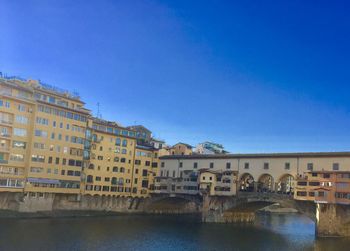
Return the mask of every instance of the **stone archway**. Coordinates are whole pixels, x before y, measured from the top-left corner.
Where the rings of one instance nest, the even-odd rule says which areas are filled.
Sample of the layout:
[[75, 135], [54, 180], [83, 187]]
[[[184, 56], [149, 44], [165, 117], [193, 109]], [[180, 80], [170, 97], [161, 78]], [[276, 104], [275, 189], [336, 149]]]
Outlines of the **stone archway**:
[[274, 181], [273, 177], [269, 174], [263, 174], [259, 177], [258, 181], [258, 185], [257, 190], [259, 192], [273, 192], [274, 190]]
[[276, 189], [278, 193], [289, 194], [293, 194], [294, 190], [293, 184], [294, 178], [291, 174], [283, 174], [278, 181]]
[[253, 192], [254, 190], [254, 180], [253, 176], [249, 173], [243, 173], [240, 179], [239, 188], [240, 191]]

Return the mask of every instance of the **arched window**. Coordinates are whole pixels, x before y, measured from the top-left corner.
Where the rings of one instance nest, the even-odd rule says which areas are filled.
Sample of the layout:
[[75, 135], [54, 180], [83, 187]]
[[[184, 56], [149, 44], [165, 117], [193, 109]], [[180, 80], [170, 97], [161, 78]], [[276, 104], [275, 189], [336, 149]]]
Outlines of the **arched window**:
[[116, 143], [114, 144], [119, 145], [121, 144], [121, 139], [120, 138], [116, 138]]
[[117, 178], [115, 177], [113, 177], [111, 181], [112, 186], [113, 185], [117, 185]]
[[124, 173], [125, 172], [125, 168], [123, 167], [121, 167], [120, 170], [121, 173]]
[[113, 172], [118, 172], [118, 167], [114, 166], [116, 167], [113, 167]]
[[93, 181], [93, 176], [92, 175], [88, 175], [87, 177], [87, 181], [88, 183], [92, 183]]
[[91, 163], [88, 168], [88, 169], [92, 169], [93, 171], [94, 167], [94, 164]]

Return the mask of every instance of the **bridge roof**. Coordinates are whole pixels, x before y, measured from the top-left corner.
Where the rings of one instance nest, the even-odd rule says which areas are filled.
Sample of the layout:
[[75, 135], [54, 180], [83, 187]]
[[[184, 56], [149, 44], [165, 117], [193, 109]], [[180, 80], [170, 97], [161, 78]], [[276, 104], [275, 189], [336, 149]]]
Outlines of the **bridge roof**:
[[171, 155], [161, 156], [160, 159], [220, 159], [243, 158], [287, 158], [310, 157], [350, 157], [350, 151], [344, 152], [306, 152], [284, 153], [257, 153], [235, 154], [204, 154], [182, 155]]

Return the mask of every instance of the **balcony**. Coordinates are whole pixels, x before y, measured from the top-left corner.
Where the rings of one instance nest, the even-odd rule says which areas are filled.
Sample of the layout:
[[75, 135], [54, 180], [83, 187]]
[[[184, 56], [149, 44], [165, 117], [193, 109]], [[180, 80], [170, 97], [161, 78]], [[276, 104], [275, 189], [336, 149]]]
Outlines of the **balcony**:
[[9, 133], [2, 133], [4, 132], [0, 133], [0, 137], [5, 138], [10, 138], [11, 136], [11, 134]]
[[9, 152], [9, 147], [7, 146], [0, 146], [0, 152]]
[[7, 125], [12, 125], [13, 123], [13, 121], [11, 120], [0, 119], [0, 124]]
[[0, 159], [0, 163], [3, 164], [8, 164], [8, 160]]

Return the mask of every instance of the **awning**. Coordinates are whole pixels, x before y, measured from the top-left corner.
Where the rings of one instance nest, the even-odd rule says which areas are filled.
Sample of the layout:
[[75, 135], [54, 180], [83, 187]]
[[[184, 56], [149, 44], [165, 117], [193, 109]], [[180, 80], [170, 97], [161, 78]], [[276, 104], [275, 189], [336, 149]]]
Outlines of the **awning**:
[[60, 185], [60, 181], [58, 180], [49, 179], [39, 178], [28, 178], [27, 181], [31, 183], [35, 183], [50, 184]]

